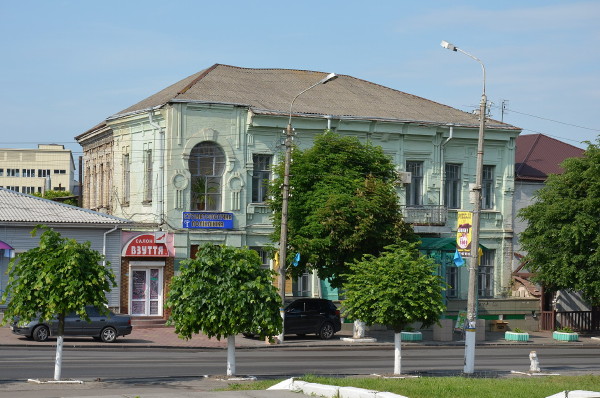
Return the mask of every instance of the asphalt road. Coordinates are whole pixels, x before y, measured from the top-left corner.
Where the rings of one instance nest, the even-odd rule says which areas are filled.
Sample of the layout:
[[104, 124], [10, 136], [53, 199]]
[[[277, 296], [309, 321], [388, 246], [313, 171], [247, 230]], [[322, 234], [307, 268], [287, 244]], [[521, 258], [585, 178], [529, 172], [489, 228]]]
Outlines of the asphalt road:
[[[160, 378], [197, 377], [203, 375], [223, 375], [226, 369], [226, 351], [206, 349], [194, 350], [160, 349], [74, 349], [64, 349], [62, 377], [87, 380], [154, 379]], [[281, 378], [306, 374], [349, 375], [387, 374], [393, 372], [393, 349], [374, 347], [356, 348], [340, 347], [330, 348], [319, 347], [291, 349], [280, 348], [268, 349], [237, 349], [236, 354], [237, 374]], [[20, 348], [16, 347], [3, 347], [0, 359], [0, 382], [4, 382], [34, 378], [52, 378], [54, 371], [55, 350], [51, 347]], [[589, 347], [550, 346], [536, 348], [542, 371], [564, 374], [600, 374], [600, 347]], [[402, 373], [446, 374], [462, 372], [464, 347], [409, 347], [402, 350]], [[475, 368], [477, 373], [509, 373], [514, 370], [525, 372], [529, 370], [529, 352], [532, 347], [506, 346], [477, 347]]]

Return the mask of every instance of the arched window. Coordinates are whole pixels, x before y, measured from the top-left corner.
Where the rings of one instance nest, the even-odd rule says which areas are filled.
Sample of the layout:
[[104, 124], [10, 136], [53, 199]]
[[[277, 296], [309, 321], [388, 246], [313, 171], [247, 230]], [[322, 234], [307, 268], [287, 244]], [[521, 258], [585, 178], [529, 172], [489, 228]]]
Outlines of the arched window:
[[192, 177], [191, 192], [191, 210], [221, 211], [222, 179], [225, 166], [225, 155], [220, 146], [212, 142], [202, 142], [194, 147], [190, 153], [189, 162], [189, 169]]

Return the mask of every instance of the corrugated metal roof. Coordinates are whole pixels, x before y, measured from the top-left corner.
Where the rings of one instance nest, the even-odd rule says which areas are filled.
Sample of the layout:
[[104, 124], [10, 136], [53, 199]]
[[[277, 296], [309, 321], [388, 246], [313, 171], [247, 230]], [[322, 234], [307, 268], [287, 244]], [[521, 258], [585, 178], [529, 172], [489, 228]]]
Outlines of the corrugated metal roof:
[[550, 174], [562, 174], [565, 170], [559, 165], [567, 158], [583, 156], [584, 150], [542, 134], [520, 135], [516, 139], [515, 171], [516, 179], [520, 180], [541, 181], [545, 181]]
[[[170, 102], [197, 101], [211, 103], [222, 103], [248, 106], [254, 113], [288, 115], [291, 100], [299, 93], [325, 77], [326, 73], [313, 71], [282, 69], [256, 69], [216, 64], [168, 87], [111, 117], [112, 118], [161, 106]], [[338, 78], [324, 85], [317, 86], [299, 97], [294, 103], [293, 112], [299, 114], [330, 115], [334, 117], [344, 117], [439, 124], [453, 124], [477, 127], [479, 123], [477, 115], [469, 113], [413, 95], [346, 75], [339, 75]], [[516, 127], [489, 119], [487, 126], [505, 129], [518, 129]]]
[[43, 223], [50, 223], [54, 224], [58, 223], [97, 224], [127, 224], [131, 222], [128, 220], [61, 203], [56, 202], [17, 192], [0, 187], [0, 222]]

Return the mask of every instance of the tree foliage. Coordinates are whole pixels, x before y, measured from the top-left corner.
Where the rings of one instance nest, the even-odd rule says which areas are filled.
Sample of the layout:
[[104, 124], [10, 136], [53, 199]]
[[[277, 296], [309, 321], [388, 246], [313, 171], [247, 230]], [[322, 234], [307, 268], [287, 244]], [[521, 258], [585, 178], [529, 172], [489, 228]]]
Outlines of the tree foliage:
[[61, 200], [56, 200], [57, 198], [61, 198], [73, 196], [72, 192], [66, 191], [47, 190], [43, 194], [39, 193], [33, 193], [33, 196], [35, 196], [50, 200], [55, 200], [67, 204], [74, 206], [78, 206], [78, 202], [77, 198], [72, 198]]
[[[346, 264], [360, 258], [365, 254], [377, 255], [387, 246], [402, 239], [416, 240], [411, 227], [402, 220], [395, 184], [397, 176], [393, 162], [380, 147], [361, 143], [356, 137], [344, 137], [329, 131], [315, 138], [313, 147], [305, 150], [294, 148], [290, 174], [291, 194], [289, 200], [288, 223], [289, 237], [288, 262], [297, 253], [301, 253], [301, 261], [297, 267], [288, 267], [296, 277], [308, 269], [316, 269], [320, 278], [328, 278], [334, 287], [340, 287], [348, 270]], [[272, 240], [278, 240], [281, 223], [281, 186], [283, 179], [283, 163], [275, 167], [278, 177], [271, 186], [272, 199], [270, 203], [275, 212], [273, 220], [276, 229]]]
[[407, 325], [416, 322], [421, 322], [423, 327], [427, 327], [437, 322], [445, 309], [442, 292], [447, 288], [442, 277], [436, 274], [437, 267], [432, 259], [420, 255], [416, 243], [400, 242], [399, 244], [386, 247], [380, 256], [365, 255], [362, 259], [351, 263], [344, 288], [346, 292], [346, 299], [343, 303], [344, 314], [351, 319], [359, 319], [369, 325], [378, 324], [391, 326], [397, 334]]
[[[97, 251], [92, 249], [89, 241], [81, 243], [76, 240], [62, 237], [60, 233], [43, 226], [37, 226], [31, 233], [34, 237], [38, 230], [44, 230], [40, 237], [39, 246], [20, 254], [10, 261], [8, 270], [9, 278], [2, 302], [6, 302], [8, 297], [11, 297], [4, 315], [3, 324], [9, 321], [16, 316], [28, 321], [39, 315], [41, 320], [50, 320], [55, 316], [64, 319], [64, 315], [72, 311], [89, 321], [85, 308], [86, 305], [94, 305], [101, 310], [106, 308], [108, 314], [106, 293], [116, 286], [115, 277], [107, 261], [106, 266], [102, 265], [103, 256]], [[63, 328], [59, 325], [59, 335], [62, 335]]]
[[251, 249], [230, 247], [223, 245], [206, 244], [199, 248], [196, 259], [189, 259], [182, 262], [181, 274], [172, 279], [165, 306], [171, 310], [171, 316], [168, 323], [174, 325], [176, 333], [181, 337], [187, 339], [200, 332], [210, 337], [220, 338], [246, 332], [254, 332], [263, 337], [276, 335], [281, 331], [282, 323], [279, 311], [280, 299], [277, 290], [272, 284], [273, 278], [272, 271], [261, 268], [261, 262], [257, 252]]
[[566, 159], [561, 165], [564, 169], [564, 173], [559, 175], [550, 175], [544, 187], [537, 191], [534, 203], [519, 212], [519, 217], [528, 222], [528, 226], [520, 237], [521, 246], [527, 251], [528, 268], [535, 273], [534, 279], [544, 285], [547, 290], [554, 291], [563, 289], [581, 291], [585, 299], [594, 305], [600, 305], [600, 145], [589, 143], [583, 157]]

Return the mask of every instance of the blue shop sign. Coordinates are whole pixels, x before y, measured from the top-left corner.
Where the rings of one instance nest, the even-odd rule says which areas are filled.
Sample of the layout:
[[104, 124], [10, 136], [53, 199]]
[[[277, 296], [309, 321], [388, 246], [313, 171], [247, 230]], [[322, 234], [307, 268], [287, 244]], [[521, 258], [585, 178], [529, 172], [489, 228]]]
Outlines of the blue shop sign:
[[200, 229], [233, 229], [234, 219], [233, 213], [204, 212], [200, 211], [194, 212], [183, 212], [183, 228]]

